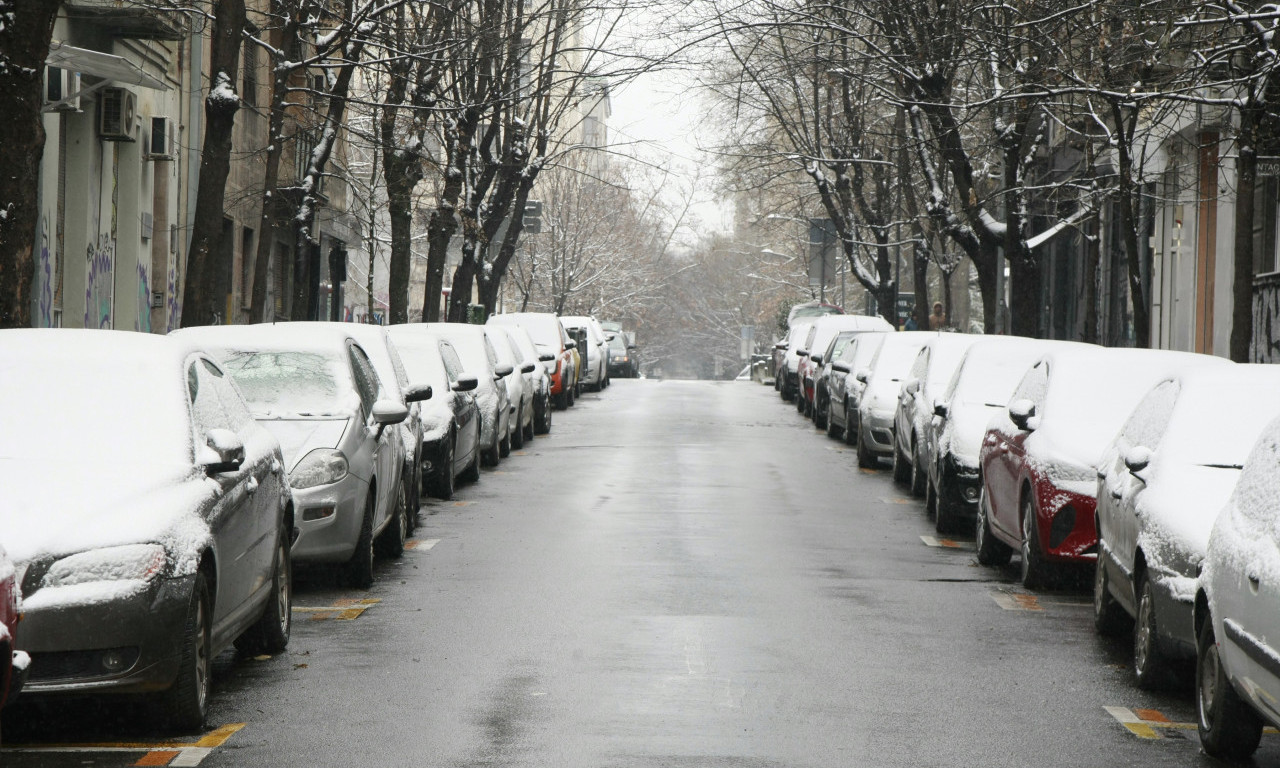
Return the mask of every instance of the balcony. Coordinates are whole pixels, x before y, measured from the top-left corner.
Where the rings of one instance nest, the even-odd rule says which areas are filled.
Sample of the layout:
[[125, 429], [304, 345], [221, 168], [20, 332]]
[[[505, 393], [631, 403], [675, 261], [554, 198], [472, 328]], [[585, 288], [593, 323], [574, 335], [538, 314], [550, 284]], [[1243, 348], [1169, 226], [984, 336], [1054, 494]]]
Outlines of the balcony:
[[1250, 362], [1259, 363], [1280, 363], [1280, 271], [1256, 276], [1253, 282], [1252, 310], [1253, 314], [1253, 338], [1250, 345]]
[[135, 0], [63, 0], [63, 14], [67, 19], [91, 23], [117, 37], [141, 39], [176, 40], [184, 39], [185, 31], [181, 17], [175, 14], [159, 12], [155, 7]]

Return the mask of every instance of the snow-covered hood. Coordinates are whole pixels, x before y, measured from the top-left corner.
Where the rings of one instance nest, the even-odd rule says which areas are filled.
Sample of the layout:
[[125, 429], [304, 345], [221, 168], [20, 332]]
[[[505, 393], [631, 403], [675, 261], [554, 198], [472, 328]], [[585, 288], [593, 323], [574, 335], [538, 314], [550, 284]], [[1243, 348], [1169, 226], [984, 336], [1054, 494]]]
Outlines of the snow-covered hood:
[[433, 398], [424, 402], [420, 414], [420, 420], [422, 424], [422, 438], [424, 442], [431, 442], [439, 439], [445, 435], [452, 421], [453, 415], [450, 407], [443, 399], [437, 400]]
[[949, 441], [950, 451], [959, 463], [966, 466], [977, 467], [983, 441], [989, 424], [994, 416], [1005, 410], [1001, 407], [977, 403], [960, 402], [952, 405], [947, 413], [947, 424], [944, 434], [944, 444]]
[[73, 482], [48, 482], [48, 462], [26, 459], [0, 459], [0, 487], [5, 488], [0, 507], [0, 527], [8, 553], [19, 564], [50, 555], [63, 555], [97, 548], [138, 543], [161, 543], [175, 559], [175, 573], [184, 573], [198, 565], [197, 555], [210, 537], [207, 523], [197, 514], [201, 507], [210, 503], [218, 491], [218, 484], [196, 469], [175, 467], [163, 468], [120, 465], [107, 470], [77, 467]]
[[1172, 562], [1185, 557], [1197, 562], [1204, 556], [1213, 526], [1219, 512], [1230, 498], [1240, 476], [1238, 469], [1180, 465], [1161, 472], [1139, 499], [1138, 511], [1144, 522], [1140, 542], [1146, 551], [1166, 554], [1160, 559]]
[[336, 419], [263, 419], [258, 422], [279, 440], [286, 465], [291, 472], [299, 460], [312, 450], [319, 448], [337, 448], [350, 421], [348, 417]]

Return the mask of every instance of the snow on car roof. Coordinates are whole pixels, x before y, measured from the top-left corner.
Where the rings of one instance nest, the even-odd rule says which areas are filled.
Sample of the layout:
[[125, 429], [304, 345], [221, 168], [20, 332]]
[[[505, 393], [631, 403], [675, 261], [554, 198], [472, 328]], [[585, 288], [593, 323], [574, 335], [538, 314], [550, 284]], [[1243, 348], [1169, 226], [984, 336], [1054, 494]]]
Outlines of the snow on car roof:
[[561, 348], [563, 330], [556, 315], [552, 313], [523, 312], [521, 313], [504, 313], [490, 316], [487, 323], [520, 325], [529, 333], [535, 344], [550, 348], [554, 351]]
[[404, 395], [400, 390], [399, 381], [391, 355], [387, 345], [387, 327], [379, 325], [360, 323], [329, 321], [298, 321], [286, 323], [276, 323], [275, 327], [300, 326], [322, 328], [330, 328], [351, 336], [367, 354], [382, 385], [393, 399], [402, 400]]
[[825, 351], [831, 340], [840, 333], [848, 331], [881, 332], [890, 332], [894, 329], [887, 321], [879, 317], [859, 315], [826, 315], [815, 319], [810, 329], [813, 334], [813, 340], [808, 351], [812, 353], [820, 354]]
[[1157, 451], [1160, 463], [1194, 464], [1232, 467], [1242, 465], [1266, 424], [1280, 415], [1280, 399], [1274, 396], [1280, 389], [1280, 365], [1237, 365], [1222, 368], [1214, 367], [1184, 372], [1174, 379], [1180, 389], [1172, 413], [1154, 414], [1155, 418], [1167, 418], [1167, 427], [1158, 446], [1145, 446]]
[[1027, 369], [1056, 345], [1070, 345], [1076, 342], [1049, 341], [1016, 336], [987, 336], [976, 342], [965, 351], [962, 368], [958, 368], [949, 385], [950, 399], [954, 402], [983, 405], [1006, 406]]
[[467, 372], [472, 375], [493, 374], [493, 368], [484, 347], [485, 333], [483, 326], [461, 323], [435, 323], [430, 326], [431, 330], [452, 343]]
[[428, 384], [439, 391], [444, 392], [448, 390], [450, 381], [439, 350], [440, 337], [435, 334], [424, 324], [391, 325], [386, 330], [400, 351], [410, 384]]

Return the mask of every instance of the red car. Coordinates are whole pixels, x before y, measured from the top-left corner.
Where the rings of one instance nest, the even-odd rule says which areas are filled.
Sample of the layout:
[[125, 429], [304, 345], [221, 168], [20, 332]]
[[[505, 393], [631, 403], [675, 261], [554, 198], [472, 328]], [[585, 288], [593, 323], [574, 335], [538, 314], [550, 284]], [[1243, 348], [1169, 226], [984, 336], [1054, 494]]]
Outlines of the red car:
[[15, 568], [4, 549], [0, 546], [0, 708], [17, 696], [24, 680], [29, 659], [26, 654], [16, 649], [16, 631], [20, 613], [20, 597]]
[[1206, 355], [1150, 350], [1085, 347], [1048, 353], [1028, 370], [1011, 399], [1007, 412], [993, 419], [984, 438], [979, 459], [983, 480], [978, 509], [977, 540], [979, 563], [998, 566], [1008, 562], [1014, 550], [1020, 550], [1022, 583], [1028, 587], [1041, 587], [1072, 565], [1093, 567], [1097, 554], [1095, 519], [1097, 468], [1108, 445], [1139, 400], [1158, 382], [1192, 365], [1231, 364]]

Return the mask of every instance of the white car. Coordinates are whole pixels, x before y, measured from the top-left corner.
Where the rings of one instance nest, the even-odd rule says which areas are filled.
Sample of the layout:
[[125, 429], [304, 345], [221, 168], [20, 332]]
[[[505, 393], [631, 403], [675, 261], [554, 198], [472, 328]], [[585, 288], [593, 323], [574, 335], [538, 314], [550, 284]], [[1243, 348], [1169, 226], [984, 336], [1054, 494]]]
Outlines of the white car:
[[539, 365], [522, 361], [513, 348], [510, 336], [502, 326], [483, 326], [486, 335], [496, 355], [498, 368], [511, 370], [503, 378], [507, 389], [509, 418], [507, 440], [512, 448], [518, 449], [523, 447], [526, 436], [531, 438], [533, 434], [533, 382], [526, 378]]
[[922, 331], [887, 333], [867, 368], [855, 374], [863, 387], [858, 402], [856, 452], [859, 468], [873, 468], [881, 457], [892, 457], [895, 442], [893, 431], [897, 402], [903, 381], [907, 379], [920, 350], [924, 345], [938, 336], [938, 332]]
[[[949, 333], [935, 333], [933, 337], [921, 348], [900, 390], [894, 418], [894, 434], [893, 465], [895, 481], [907, 484], [914, 496], [925, 496], [927, 491], [927, 459], [925, 455], [926, 434], [934, 409], [934, 403], [946, 387], [968, 348], [985, 337], [980, 335]], [[928, 501], [926, 507], [932, 513], [934, 505]]]
[[1248, 453], [1266, 424], [1280, 415], [1280, 366], [1241, 365], [1222, 370], [1190, 371], [1160, 382], [1138, 404], [1108, 448], [1098, 470], [1096, 518], [1099, 551], [1095, 571], [1095, 626], [1103, 634], [1118, 633], [1133, 616], [1133, 664], [1139, 686], [1150, 687], [1170, 677], [1171, 660], [1194, 657], [1193, 606], [1196, 578], [1216, 515], [1230, 497]]
[[775, 349], [781, 353], [781, 360], [776, 375], [777, 387], [783, 400], [789, 402], [798, 395], [799, 383], [798, 373], [799, 353], [803, 342], [807, 337], [812, 321], [798, 321], [791, 326], [786, 337], [775, 345]]
[[585, 329], [587, 336], [587, 348], [578, 350], [583, 360], [583, 369], [580, 379], [581, 385], [600, 392], [607, 385], [608, 349], [604, 334], [595, 320], [587, 316], [561, 316], [560, 321], [568, 329]]
[[511, 366], [502, 366], [483, 326], [463, 323], [431, 323], [429, 330], [451, 344], [458, 354], [464, 367], [464, 373], [478, 378], [478, 386], [474, 391], [481, 418], [480, 439], [482, 463], [490, 467], [497, 466], [501, 458], [509, 454], [511, 448], [510, 435], [511, 410], [505, 380], [512, 372]]
[[171, 334], [207, 348], [219, 358], [244, 394], [255, 419], [281, 441], [296, 511], [296, 537], [292, 550], [294, 560], [343, 564], [350, 584], [365, 589], [373, 583], [375, 549], [392, 558], [401, 555], [407, 530], [407, 499], [401, 479], [404, 465], [404, 441], [393, 427], [409, 416], [405, 403], [388, 396], [367, 353], [345, 328], [316, 323], [209, 326], [184, 329]]
[[545, 434], [550, 432], [552, 410], [550, 393], [551, 385], [550, 377], [542, 363], [542, 357], [528, 333], [521, 326], [507, 325], [498, 325], [506, 331], [514, 354], [519, 361], [532, 397], [532, 429], [525, 437], [530, 440], [536, 434]]
[[1280, 419], [1267, 424], [1244, 464], [1232, 495], [1219, 514], [1210, 535], [1194, 599], [1193, 631], [1197, 639], [1196, 692], [1199, 736], [1204, 750], [1212, 756], [1240, 760], [1257, 750], [1264, 722], [1280, 727], [1280, 470]]

